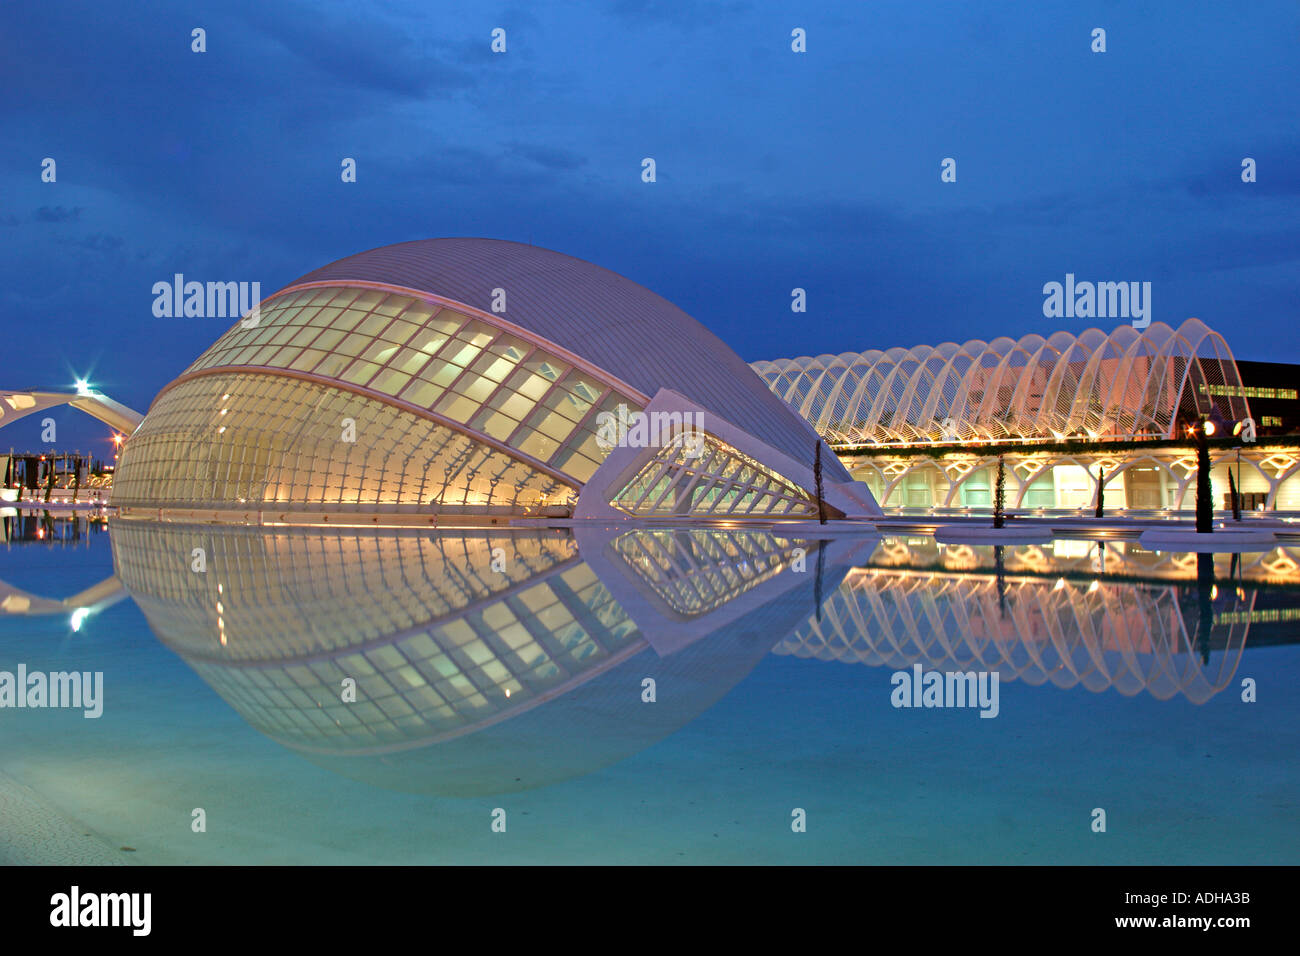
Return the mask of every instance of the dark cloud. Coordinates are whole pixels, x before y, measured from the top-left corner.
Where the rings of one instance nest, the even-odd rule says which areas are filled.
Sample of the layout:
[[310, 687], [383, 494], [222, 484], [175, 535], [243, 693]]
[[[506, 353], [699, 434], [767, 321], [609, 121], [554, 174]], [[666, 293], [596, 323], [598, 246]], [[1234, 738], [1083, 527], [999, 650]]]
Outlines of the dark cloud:
[[125, 240], [120, 236], [109, 235], [102, 233], [95, 233], [84, 237], [77, 241], [78, 247], [95, 252], [118, 252], [125, 248]]
[[[463, 59], [465, 46], [441, 40], [432, 21], [423, 30], [413, 31], [410, 23], [394, 23], [374, 14], [371, 7], [363, 7], [348, 15], [320, 4], [293, 4], [279, 5], [256, 3], [243, 7], [240, 17], [300, 60], [344, 85], [414, 97], [466, 89], [476, 84], [476, 74], [452, 63]], [[459, 46], [463, 53], [450, 55]]]
[[561, 147], [513, 142], [506, 145], [506, 151], [509, 155], [520, 157], [545, 168], [555, 170], [575, 170], [587, 164], [587, 158]]
[[62, 206], [51, 207], [43, 206], [35, 211], [34, 220], [38, 222], [53, 223], [75, 222], [80, 219], [83, 210], [82, 207], [66, 208]]

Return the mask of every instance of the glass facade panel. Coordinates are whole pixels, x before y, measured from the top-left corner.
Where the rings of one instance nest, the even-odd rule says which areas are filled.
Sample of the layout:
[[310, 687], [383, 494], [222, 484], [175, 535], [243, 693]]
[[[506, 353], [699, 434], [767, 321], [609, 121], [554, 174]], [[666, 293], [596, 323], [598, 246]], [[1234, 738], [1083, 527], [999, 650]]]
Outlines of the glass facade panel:
[[[343, 288], [321, 288], [282, 295], [264, 304], [258, 328], [232, 327], [192, 364], [191, 371], [246, 365], [306, 373], [409, 402], [557, 468], [578, 482], [587, 479], [608, 453], [595, 443], [595, 409], [613, 409], [621, 402], [636, 411], [639, 404], [526, 340], [478, 319], [407, 296]], [[306, 487], [308, 500], [358, 502], [406, 485], [390, 466], [381, 478], [367, 478], [366, 490], [355, 482], [325, 487], [326, 469]], [[236, 456], [248, 479], [269, 467], [258, 455], [274, 458], [283, 451], [271, 446], [246, 452], [237, 448], [239, 429], [221, 435], [232, 447], [211, 455]], [[353, 417], [342, 411], [360, 399], [345, 391], [337, 401], [320, 397], [321, 407], [302, 415]], [[298, 484], [275, 479], [275, 500], [291, 501]], [[323, 448], [303, 458], [305, 468], [321, 467], [328, 456]], [[214, 490], [220, 480], [196, 460], [194, 468], [208, 476]], [[338, 450], [339, 458], [362, 461], [361, 452]], [[190, 454], [203, 455], [196, 445]]]
[[[198, 377], [169, 389], [123, 449], [113, 499], [116, 505], [302, 508], [324, 505], [403, 506], [470, 512], [513, 511], [573, 498], [572, 488], [473, 438], [379, 401], [307, 381], [264, 374], [231, 372]], [[355, 421], [356, 442], [343, 441], [343, 419]]]
[[[614, 507], [629, 514], [646, 516], [705, 515], [718, 517], [747, 515], [810, 516], [817, 513], [816, 501], [807, 492], [711, 435], [703, 435], [703, 448], [697, 456], [688, 455], [689, 448], [680, 433], [654, 457], [610, 502]], [[570, 473], [581, 474], [586, 459], [576, 452], [568, 452]], [[753, 477], [747, 483], [725, 474], [740, 474], [733, 466], [736, 462], [742, 463]]]

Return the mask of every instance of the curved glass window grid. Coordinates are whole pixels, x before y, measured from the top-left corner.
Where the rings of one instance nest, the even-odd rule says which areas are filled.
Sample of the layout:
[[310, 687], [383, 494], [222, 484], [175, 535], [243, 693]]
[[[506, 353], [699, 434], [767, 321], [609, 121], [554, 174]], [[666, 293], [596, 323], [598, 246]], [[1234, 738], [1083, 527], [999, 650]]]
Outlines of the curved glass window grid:
[[[573, 538], [557, 532], [475, 533], [415, 530], [381, 532], [311, 528], [266, 529], [246, 526], [195, 526], [126, 520], [117, 526], [111, 542], [118, 574], [149, 620], [158, 614], [165, 642], [188, 658], [238, 663], [311, 657], [357, 647], [395, 633], [424, 626], [496, 598], [564, 565], [578, 563]], [[209, 570], [199, 581], [187, 565], [174, 559], [182, 545], [203, 547], [209, 557]], [[505, 549], [507, 560], [493, 571], [495, 549]]]
[[336, 380], [409, 403], [467, 427], [585, 483], [607, 455], [596, 442], [596, 416], [603, 411], [614, 413], [620, 403], [640, 410], [640, 403], [550, 352], [478, 318], [414, 298], [367, 289], [329, 287], [290, 292], [264, 304], [257, 327], [233, 326], [192, 364], [187, 373], [231, 366], [274, 368]]
[[[619, 536], [611, 545], [673, 612], [687, 619], [703, 615], [729, 602], [788, 566], [795, 542], [765, 531], [755, 532], [685, 531], [675, 529], [670, 531], [640, 531]], [[810, 542], [799, 542], [806, 548]]]
[[686, 514], [720, 517], [732, 515], [806, 516], [816, 514], [816, 504], [807, 493], [780, 475], [711, 435], [704, 435], [700, 455], [692, 457], [683, 434], [677, 434], [610, 501], [616, 509], [638, 516], [669, 516]]
[[[439, 423], [383, 402], [308, 380], [232, 370], [192, 378], [168, 390], [124, 447], [112, 496], [115, 505], [242, 507], [268, 506], [284, 510], [324, 507], [436, 507], [446, 512], [509, 512], [571, 499], [574, 488], [514, 457]], [[345, 441], [346, 421], [352, 421], [356, 440]]]
[[[127, 583], [157, 633], [254, 727], [295, 746], [324, 752], [408, 744], [459, 731], [526, 706], [539, 696], [594, 673], [642, 645], [639, 630], [585, 563], [573, 561], [571, 541], [538, 538], [521, 543], [541, 572], [524, 575], [469, 606], [442, 615], [444, 600], [460, 598], [434, 586], [463, 560], [487, 563], [491, 548], [510, 544], [503, 537], [445, 534], [430, 539], [407, 533], [369, 549], [357, 533], [311, 530], [279, 535], [274, 550], [260, 548], [256, 533], [207, 537], [212, 555], [204, 584], [227, 583], [222, 592], [195, 591], [187, 568], [174, 562], [157, 575], [142, 564]], [[126, 521], [120, 549], [128, 561], [169, 553], [208, 529], [169, 527], [160, 532]], [[345, 677], [357, 680], [357, 701], [345, 704], [338, 691]], [[217, 630], [228, 636], [228, 643], [214, 647]], [[374, 616], [376, 627], [356, 626]]]
[[[194, 669], [260, 731], [318, 749], [363, 748], [455, 731], [523, 706], [581, 674], [600, 667], [613, 653], [637, 645], [639, 632], [585, 565], [577, 565], [520, 593], [517, 599], [497, 602], [427, 628], [362, 650], [309, 660], [238, 669], [200, 660], [191, 662]], [[346, 676], [357, 680], [358, 701], [345, 704], [336, 690]], [[588, 628], [599, 616], [613, 618], [611, 628]]]

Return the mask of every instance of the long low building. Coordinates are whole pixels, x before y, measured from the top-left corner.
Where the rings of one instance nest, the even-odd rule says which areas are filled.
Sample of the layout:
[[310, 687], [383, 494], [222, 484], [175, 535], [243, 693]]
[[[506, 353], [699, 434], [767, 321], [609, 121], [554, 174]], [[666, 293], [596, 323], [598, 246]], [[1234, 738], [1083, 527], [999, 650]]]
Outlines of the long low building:
[[1224, 338], [1195, 318], [1175, 328], [1157, 322], [1142, 330], [1123, 325], [1108, 334], [1098, 329], [1042, 335], [756, 362], [751, 365], [774, 392], [794, 408], [833, 446], [854, 478], [868, 485], [883, 508], [893, 510], [979, 510], [992, 508], [997, 462], [1003, 461], [1007, 508], [1048, 512], [1093, 511], [1100, 495], [1104, 508], [1142, 514], [1193, 510], [1196, 457], [1186, 429], [1205, 419], [1211, 423], [1212, 490], [1216, 509], [1231, 508], [1229, 470], [1247, 511], [1300, 512], [1300, 402], [1297, 397], [1300, 367], [1270, 363], [1236, 363]]

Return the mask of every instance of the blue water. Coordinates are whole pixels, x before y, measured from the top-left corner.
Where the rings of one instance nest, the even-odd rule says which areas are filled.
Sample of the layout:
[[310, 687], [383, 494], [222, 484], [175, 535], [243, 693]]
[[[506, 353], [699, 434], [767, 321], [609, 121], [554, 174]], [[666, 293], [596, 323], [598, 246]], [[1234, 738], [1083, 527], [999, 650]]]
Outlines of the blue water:
[[[104, 671], [106, 705], [98, 721], [69, 710], [0, 710], [0, 784], [40, 798], [0, 836], [0, 855], [39, 861], [23, 820], [44, 812], [80, 831], [78, 851], [91, 861], [158, 863], [1029, 863], [1215, 864], [1300, 862], [1300, 645], [1246, 646], [1232, 684], [1203, 704], [1136, 694], [1002, 682], [998, 718], [982, 720], [973, 709], [901, 709], [890, 706], [892, 668], [764, 653], [721, 698], [664, 736], [616, 762], [530, 789], [459, 796], [399, 792], [326, 770], [254, 728], [152, 632], [136, 602], [128, 599], [94, 615], [73, 633], [67, 616], [0, 616], [0, 669]], [[0, 548], [0, 580], [34, 594], [64, 598], [114, 573], [107, 533], [73, 547], [26, 543]], [[498, 724], [498, 736], [556, 709], [572, 706], [561, 699]], [[592, 710], [591, 739], [621, 733]], [[1257, 680], [1258, 702], [1241, 701], [1242, 677]], [[1092, 832], [1093, 808], [1106, 811], [1106, 832]], [[206, 812], [206, 833], [191, 830], [195, 807]], [[790, 827], [795, 808], [806, 810], [806, 833]], [[505, 811], [505, 833], [491, 829], [497, 808]], [[677, 679], [665, 671], [661, 694]], [[583, 726], [580, 708], [566, 726]]]

